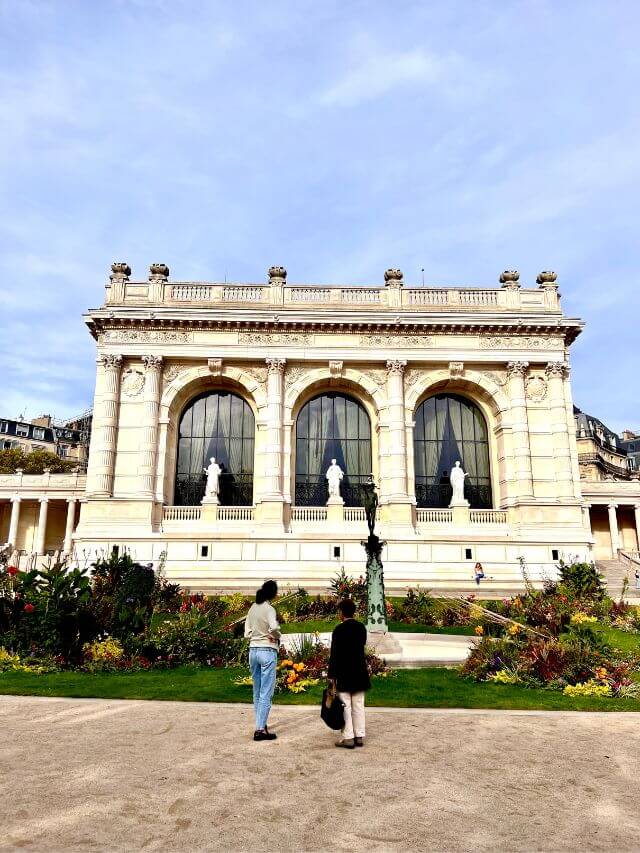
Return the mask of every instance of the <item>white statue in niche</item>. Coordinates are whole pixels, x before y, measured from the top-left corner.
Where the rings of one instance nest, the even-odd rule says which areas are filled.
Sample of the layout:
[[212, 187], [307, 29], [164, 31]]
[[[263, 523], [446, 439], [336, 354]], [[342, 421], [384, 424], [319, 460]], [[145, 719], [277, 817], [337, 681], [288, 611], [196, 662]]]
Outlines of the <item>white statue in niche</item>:
[[450, 482], [453, 492], [450, 507], [459, 506], [468, 506], [468, 502], [464, 499], [464, 482], [468, 474], [463, 471], [460, 461], [456, 461], [450, 473]]
[[217, 463], [215, 457], [211, 457], [209, 466], [203, 469], [207, 476], [204, 501], [205, 500], [211, 503], [218, 503], [219, 485], [219, 480], [222, 469]]
[[341, 503], [342, 499], [340, 493], [340, 484], [344, 476], [344, 473], [336, 461], [336, 459], [332, 459], [331, 464], [326, 473], [326, 477], [328, 484], [329, 503]]

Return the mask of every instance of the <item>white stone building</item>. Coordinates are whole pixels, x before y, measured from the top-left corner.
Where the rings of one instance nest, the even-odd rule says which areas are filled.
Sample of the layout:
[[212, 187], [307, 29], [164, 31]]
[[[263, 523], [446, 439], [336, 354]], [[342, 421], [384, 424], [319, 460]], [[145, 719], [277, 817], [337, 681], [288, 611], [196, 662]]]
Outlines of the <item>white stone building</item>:
[[[497, 585], [521, 584], [521, 557], [533, 578], [553, 575], [558, 558], [590, 558], [593, 541], [588, 510], [581, 488], [569, 374], [569, 348], [583, 324], [562, 314], [555, 273], [541, 273], [536, 288], [522, 288], [514, 271], [502, 273], [499, 288], [405, 287], [400, 270], [386, 270], [384, 287], [289, 285], [283, 267], [270, 268], [268, 285], [170, 282], [166, 265], [152, 264], [149, 281], [132, 281], [127, 264], [114, 264], [103, 307], [88, 312], [85, 320], [98, 345], [93, 430], [86, 484], [80, 487], [81, 513], [72, 539], [76, 557], [82, 561], [118, 547], [143, 562], [165, 560], [167, 575], [194, 589], [251, 588], [266, 577], [320, 589], [341, 566], [351, 575], [363, 573], [366, 527], [359, 488], [372, 471], [379, 493], [378, 532], [387, 543], [383, 555], [388, 589], [419, 583], [432, 589], [471, 586], [473, 566], [479, 560]], [[467, 473], [465, 496], [470, 505], [450, 508], [449, 472], [457, 459]], [[325, 472], [333, 457], [345, 472], [340, 491], [345, 503], [327, 501]], [[212, 455], [221, 466], [219, 502], [203, 502], [207, 466]], [[41, 551], [46, 541], [46, 520], [37, 537]], [[12, 487], [0, 479], [0, 499]]]

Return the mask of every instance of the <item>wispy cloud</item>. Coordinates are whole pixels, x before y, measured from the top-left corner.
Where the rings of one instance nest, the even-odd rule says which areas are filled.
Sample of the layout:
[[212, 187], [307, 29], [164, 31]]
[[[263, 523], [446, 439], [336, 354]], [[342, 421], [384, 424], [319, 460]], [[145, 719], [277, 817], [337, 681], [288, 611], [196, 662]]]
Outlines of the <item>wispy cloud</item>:
[[318, 98], [321, 105], [348, 107], [379, 98], [398, 88], [414, 86], [422, 88], [431, 87], [451, 91], [458, 85], [465, 73], [465, 65], [460, 57], [452, 54], [440, 55], [420, 47], [407, 50], [400, 49], [390, 50], [370, 38], [359, 37], [351, 46], [349, 61], [343, 75], [322, 91]]

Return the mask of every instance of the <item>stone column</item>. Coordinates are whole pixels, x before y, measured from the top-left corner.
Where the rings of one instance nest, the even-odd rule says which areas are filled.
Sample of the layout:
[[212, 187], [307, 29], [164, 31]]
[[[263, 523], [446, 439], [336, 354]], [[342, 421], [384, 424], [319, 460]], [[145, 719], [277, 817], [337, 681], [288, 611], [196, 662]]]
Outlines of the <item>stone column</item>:
[[507, 367], [512, 425], [512, 442], [518, 498], [533, 498], [533, 491], [529, 428], [525, 392], [525, 378], [528, 367], [528, 362], [522, 361], [513, 361], [508, 363]]
[[268, 371], [267, 382], [267, 410], [265, 443], [262, 455], [262, 493], [259, 499], [260, 507], [258, 515], [260, 521], [283, 524], [283, 506], [284, 498], [282, 484], [283, 404], [283, 380], [286, 361], [280, 358], [266, 358]]
[[564, 392], [564, 378], [566, 371], [566, 366], [564, 362], [549, 362], [545, 370], [548, 382], [550, 415], [557, 493], [557, 497], [565, 499], [574, 497], [573, 477]]
[[385, 446], [381, 448], [383, 455], [382, 460], [384, 464], [381, 468], [381, 478], [384, 484], [384, 504], [387, 508], [383, 513], [384, 520], [390, 523], [411, 524], [411, 500], [407, 491], [407, 444], [406, 417], [404, 401], [404, 372], [407, 362], [403, 360], [391, 360], [386, 362], [387, 372], [387, 404]]
[[617, 518], [617, 504], [611, 502], [608, 506], [608, 511], [612, 553], [612, 559], [617, 559], [620, 546], [620, 539]]
[[65, 533], [63, 551], [66, 555], [70, 555], [72, 551], [72, 537], [75, 523], [76, 509], [76, 504], [77, 502], [75, 498], [67, 499], [67, 512]]
[[40, 503], [40, 507], [37, 532], [36, 537], [36, 544], [35, 551], [37, 555], [44, 555], [45, 551], [47, 517], [48, 513], [48, 504], [49, 500], [46, 496], [39, 499]]
[[635, 504], [634, 507], [635, 524], [636, 530], [636, 536], [637, 548], [640, 552], [640, 504]]
[[18, 495], [11, 498], [11, 511], [8, 541], [12, 546], [13, 550], [17, 548], [17, 542], [21, 499]]
[[157, 452], [161, 382], [161, 369], [163, 360], [161, 356], [148, 355], [142, 357], [145, 370], [142, 429], [140, 450], [139, 485], [140, 495], [146, 498], [153, 498], [155, 491], [156, 458]]
[[96, 497], [108, 497], [112, 494], [116, 449], [122, 355], [102, 355], [97, 358], [98, 367], [94, 405], [93, 428], [93, 435], [88, 466], [87, 487], [87, 494]]

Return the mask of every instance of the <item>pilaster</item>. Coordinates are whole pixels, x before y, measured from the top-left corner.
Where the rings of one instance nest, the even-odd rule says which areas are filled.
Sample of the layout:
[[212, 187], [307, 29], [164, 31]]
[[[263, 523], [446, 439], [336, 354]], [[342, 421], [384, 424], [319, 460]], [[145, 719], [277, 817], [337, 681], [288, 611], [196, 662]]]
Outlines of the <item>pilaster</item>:
[[512, 426], [512, 443], [517, 489], [517, 498], [533, 498], [532, 466], [531, 460], [529, 427], [525, 393], [525, 379], [528, 368], [528, 362], [522, 361], [511, 361], [507, 366]]
[[161, 356], [148, 355], [141, 358], [145, 369], [145, 377], [142, 426], [140, 450], [139, 483], [139, 490], [141, 497], [153, 499], [154, 493], [159, 422], [159, 415], [161, 380], [161, 371], [163, 359]]
[[558, 497], [565, 500], [574, 497], [573, 478], [564, 392], [564, 378], [567, 370], [565, 362], [548, 362], [545, 371], [547, 377], [549, 392], [550, 422], [552, 436], [557, 492]]
[[262, 465], [261, 478], [262, 490], [256, 503], [256, 519], [264, 523], [283, 526], [284, 522], [283, 510], [284, 498], [282, 483], [283, 479], [283, 380], [286, 363], [285, 359], [274, 357], [266, 358], [267, 372], [267, 399], [264, 444], [261, 455]]
[[97, 360], [98, 368], [96, 382], [93, 423], [93, 436], [90, 449], [87, 477], [87, 494], [91, 497], [110, 497], [112, 493], [117, 437], [118, 417], [122, 355], [100, 355]]

